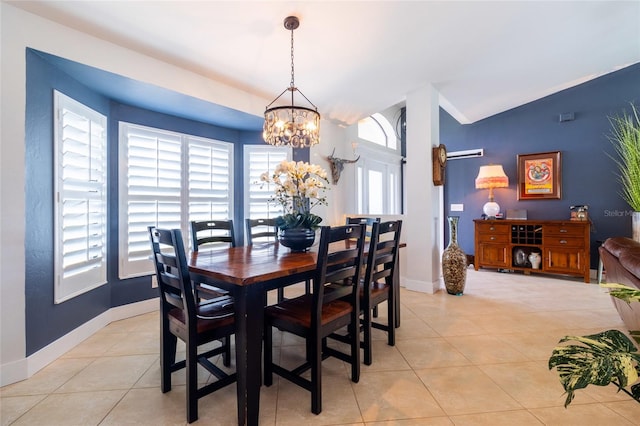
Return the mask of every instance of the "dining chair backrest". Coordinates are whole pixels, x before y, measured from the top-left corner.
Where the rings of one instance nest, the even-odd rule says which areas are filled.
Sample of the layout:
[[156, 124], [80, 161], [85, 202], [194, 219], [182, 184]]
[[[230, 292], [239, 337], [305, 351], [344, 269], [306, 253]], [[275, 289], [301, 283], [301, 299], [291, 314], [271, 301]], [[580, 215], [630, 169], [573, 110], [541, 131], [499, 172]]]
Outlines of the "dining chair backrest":
[[367, 265], [364, 280], [365, 283], [369, 283], [376, 282], [383, 279], [390, 280], [393, 278], [395, 269], [398, 265], [398, 257], [402, 224], [402, 219], [397, 221], [377, 222], [373, 224], [371, 238], [369, 242], [369, 249], [367, 257]]
[[211, 248], [224, 247], [235, 247], [236, 243], [234, 229], [233, 220], [209, 220], [205, 221], [191, 221], [191, 231], [193, 251], [198, 251], [203, 246]]
[[359, 308], [358, 285], [364, 265], [365, 225], [345, 225], [333, 227], [326, 226], [321, 227], [320, 240], [318, 247], [317, 264], [313, 285], [314, 314], [312, 318], [319, 320], [322, 312], [322, 305], [341, 298], [348, 298], [356, 310]]
[[[185, 311], [187, 320], [192, 319], [192, 314], [195, 315], [195, 301], [193, 297], [193, 291], [188, 269], [181, 231], [177, 229], [173, 230], [155, 228], [150, 226], [149, 231], [152, 247], [155, 270], [161, 297], [161, 315], [174, 307]], [[185, 297], [186, 293], [191, 297]]]
[[380, 222], [382, 218], [376, 217], [377, 218], [371, 217], [346, 217], [346, 225], [355, 224], [364, 224], [366, 227], [366, 232], [365, 234], [367, 238], [371, 238], [372, 225], [376, 222]]
[[266, 219], [261, 218], [257, 219], [245, 219], [246, 229], [245, 237], [247, 245], [252, 245], [254, 241], [267, 242], [275, 242], [277, 234], [276, 227], [275, 218]]

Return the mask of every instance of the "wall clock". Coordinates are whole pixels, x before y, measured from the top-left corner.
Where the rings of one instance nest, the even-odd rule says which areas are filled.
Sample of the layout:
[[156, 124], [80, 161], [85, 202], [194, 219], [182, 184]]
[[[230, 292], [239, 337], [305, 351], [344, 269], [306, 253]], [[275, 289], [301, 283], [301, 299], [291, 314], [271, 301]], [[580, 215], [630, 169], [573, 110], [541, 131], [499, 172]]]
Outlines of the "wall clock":
[[447, 153], [446, 148], [444, 144], [440, 144], [439, 146], [432, 148], [432, 157], [433, 181], [434, 185], [439, 186], [444, 184], [445, 180], [445, 168], [447, 160]]

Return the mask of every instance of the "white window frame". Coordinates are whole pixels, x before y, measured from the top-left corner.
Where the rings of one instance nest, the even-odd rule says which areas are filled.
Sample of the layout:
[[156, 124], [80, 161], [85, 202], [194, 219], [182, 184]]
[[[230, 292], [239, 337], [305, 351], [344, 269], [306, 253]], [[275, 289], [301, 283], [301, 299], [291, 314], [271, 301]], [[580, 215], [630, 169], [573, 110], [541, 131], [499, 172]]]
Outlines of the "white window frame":
[[[355, 173], [355, 177], [357, 197], [357, 213], [365, 215], [387, 215], [400, 214], [401, 210], [401, 180], [400, 178], [402, 157], [394, 151], [375, 146], [368, 146], [363, 143], [359, 145], [358, 152], [360, 159], [356, 164]], [[375, 188], [371, 187], [368, 177], [370, 171], [379, 171], [382, 175], [383, 188]], [[371, 211], [370, 206], [370, 193], [381, 194], [382, 200], [382, 211]]]
[[54, 90], [54, 163], [55, 167], [54, 190], [55, 197], [54, 232], [55, 245], [54, 256], [54, 303], [58, 304], [94, 289], [107, 283], [106, 249], [107, 241], [107, 199], [106, 195], [107, 171], [107, 117], [59, 92]]
[[[274, 194], [273, 184], [265, 183], [259, 181], [260, 173], [265, 172], [272, 173], [277, 165], [284, 160], [291, 161], [292, 156], [292, 152], [291, 148], [262, 145], [244, 145], [243, 159], [244, 199], [244, 211], [245, 219], [274, 218], [283, 214], [283, 210], [281, 206], [273, 204], [268, 201]], [[268, 156], [267, 163], [264, 167], [256, 166], [254, 154], [258, 154], [261, 157]], [[255, 213], [256, 209], [252, 208], [252, 204], [259, 204], [264, 204], [264, 209], [259, 213]]]
[[[233, 214], [234, 180], [234, 144], [120, 121], [119, 130], [119, 278], [123, 279], [153, 274], [153, 265], [150, 259], [151, 249], [146, 227], [150, 225], [161, 227], [182, 229], [185, 247], [189, 247], [190, 220], [231, 219]], [[137, 156], [136, 164], [130, 164], [130, 148], [132, 158]], [[135, 170], [136, 175], [130, 179], [130, 170]], [[129, 208], [136, 205], [138, 214]], [[142, 153], [136, 155], [136, 149]], [[143, 156], [148, 149], [148, 156]]]
[[397, 136], [391, 123], [380, 113], [376, 113], [359, 121], [357, 125], [358, 133], [358, 138], [392, 150], [397, 150], [398, 144]]

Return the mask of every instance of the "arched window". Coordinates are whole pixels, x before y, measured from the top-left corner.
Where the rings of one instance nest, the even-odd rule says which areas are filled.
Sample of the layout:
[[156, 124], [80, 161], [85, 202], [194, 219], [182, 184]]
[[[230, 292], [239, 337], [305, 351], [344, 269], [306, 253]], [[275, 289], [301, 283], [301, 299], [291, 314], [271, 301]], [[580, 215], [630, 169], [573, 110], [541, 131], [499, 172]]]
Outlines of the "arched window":
[[376, 113], [364, 119], [363, 119], [358, 122], [358, 137], [360, 138], [394, 150], [397, 149], [397, 139], [393, 127], [383, 115], [379, 113]]

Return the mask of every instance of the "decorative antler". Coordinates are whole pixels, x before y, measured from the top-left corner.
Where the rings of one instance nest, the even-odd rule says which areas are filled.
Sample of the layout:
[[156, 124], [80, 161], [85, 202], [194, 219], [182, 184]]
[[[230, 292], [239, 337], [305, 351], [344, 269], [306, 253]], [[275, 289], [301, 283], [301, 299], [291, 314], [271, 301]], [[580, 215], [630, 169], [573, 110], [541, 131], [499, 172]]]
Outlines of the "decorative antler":
[[360, 156], [353, 160], [344, 159], [338, 158], [334, 156], [335, 148], [330, 156], [326, 157], [330, 164], [331, 171], [332, 175], [332, 182], [335, 186], [338, 182], [344, 168], [344, 164], [356, 163], [359, 160]]

